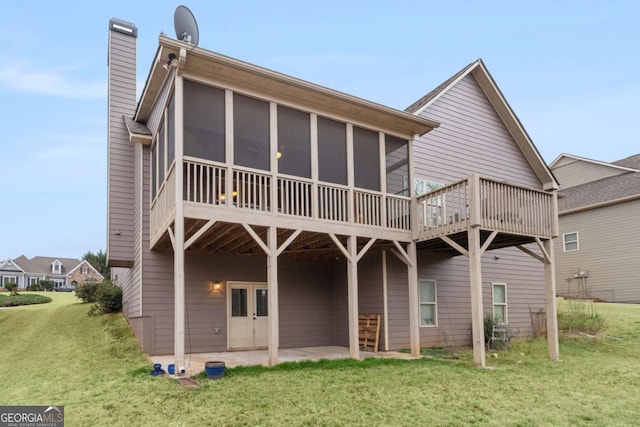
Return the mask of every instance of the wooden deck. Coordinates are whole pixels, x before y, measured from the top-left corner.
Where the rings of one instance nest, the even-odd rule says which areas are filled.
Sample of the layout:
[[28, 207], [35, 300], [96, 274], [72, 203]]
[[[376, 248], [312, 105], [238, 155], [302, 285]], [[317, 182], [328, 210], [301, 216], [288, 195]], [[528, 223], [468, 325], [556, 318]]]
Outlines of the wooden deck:
[[453, 248], [442, 239], [447, 238], [466, 248], [468, 228], [480, 228], [483, 240], [494, 232], [498, 233], [493, 240], [489, 249], [526, 244], [538, 239], [549, 239], [557, 235], [557, 209], [553, 194], [547, 193], [472, 175], [465, 180], [447, 186], [417, 198], [417, 209], [418, 225], [413, 235], [421, 250], [449, 251]]
[[[360, 247], [372, 238], [380, 240], [375, 245], [391, 245], [390, 241], [417, 242], [418, 250], [456, 252], [445, 240], [450, 239], [466, 249], [469, 227], [479, 227], [484, 241], [493, 231], [498, 232], [488, 249], [532, 243], [536, 238], [549, 239], [557, 233], [556, 202], [551, 194], [472, 175], [466, 179], [413, 199], [406, 197], [274, 174], [190, 158], [183, 161], [182, 186], [186, 241], [190, 241], [189, 250], [249, 255], [262, 252], [243, 224], [250, 224], [259, 235], [264, 234], [267, 227], [274, 225], [279, 228], [279, 240], [288, 238], [296, 229], [305, 231], [290, 249], [291, 255], [304, 256], [308, 253], [316, 257], [331, 257], [339, 254], [327, 233], [345, 236], [355, 235], [361, 238]], [[176, 188], [174, 163], [151, 206], [151, 248], [172, 250], [168, 230], [175, 219]], [[203, 227], [210, 221], [216, 221], [209, 227]]]

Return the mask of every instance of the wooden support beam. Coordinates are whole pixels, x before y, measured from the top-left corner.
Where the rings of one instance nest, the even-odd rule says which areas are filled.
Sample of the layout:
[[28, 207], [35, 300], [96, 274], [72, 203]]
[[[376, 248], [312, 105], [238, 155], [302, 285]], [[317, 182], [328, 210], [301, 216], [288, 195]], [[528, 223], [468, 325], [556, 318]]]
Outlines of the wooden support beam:
[[279, 333], [279, 298], [278, 275], [278, 258], [277, 235], [277, 228], [273, 226], [267, 230], [267, 244], [268, 248], [267, 255], [268, 298], [268, 326], [269, 330], [268, 339], [268, 358], [269, 366], [273, 366], [278, 363]]
[[551, 256], [549, 253], [546, 249], [545, 245], [540, 238], [536, 237], [535, 240], [538, 246], [542, 252], [543, 254], [543, 262], [551, 262]]
[[269, 254], [269, 248], [253, 229], [249, 224], [243, 223], [242, 225], [245, 229], [253, 238], [267, 255]]
[[187, 249], [214, 225], [216, 221], [214, 220], [210, 220], [204, 225], [185, 242], [185, 250]]
[[278, 249], [277, 247], [277, 256], [281, 255], [284, 250], [302, 233], [302, 231], [300, 228], [299, 230], [295, 230], [288, 238]]
[[348, 261], [352, 261], [350, 252], [346, 249], [340, 241], [334, 234], [330, 233], [329, 234], [330, 238], [332, 239], [335, 244], [339, 249]]
[[410, 346], [412, 356], [416, 357], [420, 357], [420, 331], [418, 287], [417, 256], [416, 246], [415, 242], [410, 242], [407, 247], [408, 255], [411, 263], [407, 265], [408, 273], [409, 316], [410, 336]]
[[463, 255], [467, 257], [469, 257], [469, 251], [468, 251], [463, 247], [454, 241], [450, 238], [446, 236], [441, 236], [440, 238], [447, 244], [455, 249]]
[[171, 243], [173, 249], [175, 250], [176, 245], [175, 241], [175, 237], [172, 229], [170, 225], [167, 229], [167, 232], [169, 236]]
[[371, 238], [367, 243], [359, 252], [357, 255], [357, 257], [356, 262], [360, 260], [367, 252], [375, 242], [376, 240], [375, 238]]
[[544, 263], [545, 262], [545, 258], [544, 257], [537, 254], [527, 248], [524, 247], [520, 245], [517, 245], [516, 247], [523, 252], [538, 260], [539, 261]]
[[175, 77], [175, 125], [174, 129], [175, 135], [175, 197], [176, 201], [174, 227], [174, 284], [174, 358], [176, 373], [180, 375], [186, 368], [185, 361], [185, 327], [186, 321], [185, 298], [185, 268], [184, 264], [185, 256], [184, 238], [185, 234], [184, 229], [183, 175], [183, 78], [179, 71]]
[[382, 259], [382, 268], [383, 302], [383, 312], [384, 334], [384, 350], [389, 352], [389, 331], [388, 312], [389, 314], [388, 305], [388, 290], [387, 267], [387, 251], [383, 250], [381, 255]]
[[557, 318], [556, 293], [555, 266], [553, 240], [549, 239], [544, 241], [544, 247], [547, 258], [544, 263], [545, 277], [545, 290], [546, 308], [545, 306], [547, 328], [548, 346], [549, 358], [556, 361], [560, 359], [559, 350], [558, 325]]
[[347, 242], [348, 259], [347, 268], [348, 296], [348, 311], [349, 333], [349, 339], [350, 357], [359, 361], [359, 327], [358, 316], [359, 312], [358, 307], [358, 279], [357, 256], [357, 236], [349, 236]]
[[411, 258], [408, 254], [400, 244], [399, 242], [394, 240], [393, 243], [396, 249], [391, 251], [408, 266], [411, 266], [412, 262]]
[[494, 230], [488, 237], [483, 244], [480, 250], [480, 255], [482, 256], [498, 234], [498, 230]]
[[475, 365], [482, 368], [486, 367], [485, 354], [483, 300], [481, 266], [480, 241], [480, 229], [477, 227], [469, 227], [468, 232], [470, 280], [471, 290], [472, 326], [472, 337]]

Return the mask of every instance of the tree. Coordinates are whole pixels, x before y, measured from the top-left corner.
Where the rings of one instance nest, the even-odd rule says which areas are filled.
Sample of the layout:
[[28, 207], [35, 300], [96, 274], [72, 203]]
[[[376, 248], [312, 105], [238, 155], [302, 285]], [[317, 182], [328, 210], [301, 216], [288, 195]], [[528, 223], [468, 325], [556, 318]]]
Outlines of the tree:
[[106, 279], [110, 279], [110, 269], [107, 265], [106, 253], [100, 250], [96, 253], [91, 252], [93, 251], [88, 251], [83, 255], [82, 260], [86, 260], [88, 262]]

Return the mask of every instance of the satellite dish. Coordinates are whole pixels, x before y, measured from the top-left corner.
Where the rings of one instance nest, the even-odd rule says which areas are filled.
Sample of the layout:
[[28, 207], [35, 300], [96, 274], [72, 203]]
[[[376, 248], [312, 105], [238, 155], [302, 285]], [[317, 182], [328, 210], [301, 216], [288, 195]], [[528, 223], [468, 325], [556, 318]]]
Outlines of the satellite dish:
[[196, 20], [193, 14], [186, 6], [181, 5], [176, 8], [174, 16], [174, 23], [177, 39], [190, 44], [197, 46], [199, 41], [199, 32]]

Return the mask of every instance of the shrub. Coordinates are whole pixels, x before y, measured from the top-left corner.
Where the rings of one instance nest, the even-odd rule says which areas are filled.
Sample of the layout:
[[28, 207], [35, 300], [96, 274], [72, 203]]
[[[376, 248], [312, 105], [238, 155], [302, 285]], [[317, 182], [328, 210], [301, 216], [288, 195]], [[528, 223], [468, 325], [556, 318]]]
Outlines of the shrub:
[[41, 291], [43, 290], [42, 286], [38, 283], [36, 283], [28, 286], [27, 289], [29, 291]]
[[120, 312], [122, 307], [122, 289], [117, 285], [106, 279], [99, 284], [95, 293], [96, 304], [93, 305], [89, 312], [89, 315]]
[[50, 297], [34, 294], [19, 294], [21, 295], [7, 296], [0, 296], [0, 307], [5, 307], [27, 305], [37, 304], [48, 303], [52, 301]]
[[85, 303], [93, 303], [97, 301], [97, 296], [96, 294], [100, 283], [95, 281], [88, 281], [84, 283], [76, 286], [75, 292], [77, 297], [81, 299]]
[[39, 283], [43, 290], [48, 291], [49, 291], [53, 290], [54, 286], [54, 282], [50, 280], [40, 280]]
[[568, 300], [568, 308], [563, 310], [558, 310], [558, 328], [562, 331], [566, 331], [571, 333], [576, 332], [584, 332], [595, 333], [601, 330], [605, 325], [605, 320], [603, 316], [595, 311], [594, 302]]
[[493, 335], [493, 331], [494, 327], [496, 324], [496, 322], [492, 314], [489, 314], [484, 317], [484, 338], [485, 346], [488, 346], [490, 342]]
[[10, 290], [11, 295], [17, 295], [17, 284], [12, 282], [8, 282], [10, 283], [5, 283], [4, 286], [9, 292]]

